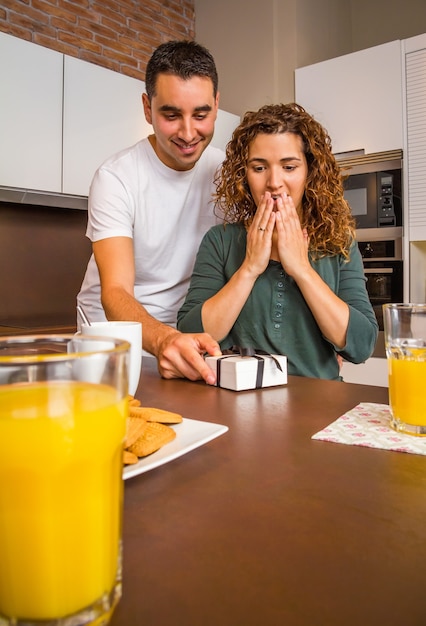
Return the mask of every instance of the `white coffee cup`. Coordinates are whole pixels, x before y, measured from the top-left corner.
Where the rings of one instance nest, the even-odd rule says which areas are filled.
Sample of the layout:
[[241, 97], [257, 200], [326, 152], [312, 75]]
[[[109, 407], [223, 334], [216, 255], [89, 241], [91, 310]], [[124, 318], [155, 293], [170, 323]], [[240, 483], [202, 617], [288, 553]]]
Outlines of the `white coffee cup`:
[[99, 336], [91, 340], [86, 337], [82, 338], [83, 336], [81, 332], [77, 332], [67, 346], [67, 353], [82, 352], [92, 352], [92, 354], [88, 355], [83, 359], [77, 359], [71, 363], [74, 373], [75, 379], [96, 384], [102, 384], [108, 361], [108, 355], [104, 351], [114, 350], [114, 338], [105, 338], [104, 342]]
[[134, 395], [138, 387], [141, 369], [142, 359], [142, 325], [140, 322], [128, 321], [107, 321], [103, 322], [92, 322], [90, 325], [86, 324], [81, 324], [81, 333], [84, 335], [110, 337], [127, 340], [131, 345], [130, 354], [129, 389], [129, 394]]

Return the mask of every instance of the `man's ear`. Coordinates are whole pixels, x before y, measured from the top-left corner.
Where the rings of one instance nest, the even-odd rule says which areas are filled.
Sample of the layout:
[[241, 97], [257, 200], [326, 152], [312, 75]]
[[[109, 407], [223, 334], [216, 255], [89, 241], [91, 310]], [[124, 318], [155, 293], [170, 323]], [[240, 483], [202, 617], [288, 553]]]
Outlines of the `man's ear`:
[[152, 113], [151, 104], [147, 94], [143, 92], [142, 97], [142, 102], [144, 110], [145, 117], [147, 122], [152, 125]]

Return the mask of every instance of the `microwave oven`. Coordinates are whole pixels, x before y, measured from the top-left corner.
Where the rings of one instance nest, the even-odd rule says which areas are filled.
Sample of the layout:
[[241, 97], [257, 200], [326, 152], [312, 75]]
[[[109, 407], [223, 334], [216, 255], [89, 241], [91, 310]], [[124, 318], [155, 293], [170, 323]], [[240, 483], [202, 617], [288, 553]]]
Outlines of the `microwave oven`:
[[403, 225], [402, 188], [402, 151], [385, 152], [342, 159], [337, 159], [344, 178], [344, 196], [350, 207], [356, 222], [356, 229], [391, 227], [399, 227]]

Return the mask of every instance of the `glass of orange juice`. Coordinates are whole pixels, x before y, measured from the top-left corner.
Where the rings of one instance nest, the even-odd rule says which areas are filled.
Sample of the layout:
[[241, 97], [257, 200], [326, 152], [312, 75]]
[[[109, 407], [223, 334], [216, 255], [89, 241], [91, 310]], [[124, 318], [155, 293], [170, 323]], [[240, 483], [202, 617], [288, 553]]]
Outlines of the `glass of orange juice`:
[[121, 537], [123, 498], [122, 455], [127, 410], [129, 343], [120, 339], [62, 335], [54, 336], [0, 337], [0, 624], [19, 626], [71, 626], [107, 624], [121, 595]]
[[408, 304], [387, 304], [383, 305], [386, 355], [387, 356], [389, 379], [389, 397], [391, 412], [391, 425], [396, 431], [419, 436], [426, 436], [426, 304]]

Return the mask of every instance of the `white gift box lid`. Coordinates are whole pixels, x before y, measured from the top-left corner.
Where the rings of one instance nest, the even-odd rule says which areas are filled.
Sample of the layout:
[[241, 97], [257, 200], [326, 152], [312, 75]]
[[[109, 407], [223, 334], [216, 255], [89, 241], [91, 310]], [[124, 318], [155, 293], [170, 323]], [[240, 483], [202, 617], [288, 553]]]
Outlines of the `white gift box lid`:
[[[206, 362], [216, 374], [219, 378], [219, 382], [218, 386], [236, 391], [282, 385], [287, 383], [287, 358], [282, 355], [259, 355], [254, 356], [226, 355], [218, 357], [205, 357]], [[259, 368], [263, 366], [261, 385], [258, 380]]]

